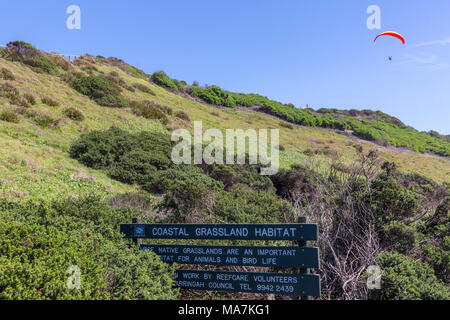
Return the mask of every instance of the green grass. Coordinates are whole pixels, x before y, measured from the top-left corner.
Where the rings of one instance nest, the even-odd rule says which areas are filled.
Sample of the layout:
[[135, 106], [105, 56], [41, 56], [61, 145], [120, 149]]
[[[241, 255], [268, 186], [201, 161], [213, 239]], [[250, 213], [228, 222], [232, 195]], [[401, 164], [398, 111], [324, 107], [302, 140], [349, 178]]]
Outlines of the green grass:
[[[188, 99], [148, 82], [143, 77], [137, 78], [116, 67], [100, 62], [94, 64], [98, 71], [107, 74], [115, 70], [130, 87], [137, 82], [151, 89], [154, 95], [138, 90], [134, 93], [124, 89], [121, 95], [127, 99], [138, 101], [148, 100], [173, 109], [173, 115], [168, 116], [168, 125], [163, 125], [160, 120], [148, 119], [135, 115], [132, 110], [101, 107], [87, 97], [77, 92], [60, 76], [33, 72], [26, 66], [18, 62], [10, 62], [0, 58], [0, 68], [8, 68], [15, 76], [16, 81], [8, 81], [18, 89], [21, 95], [32, 94], [36, 99], [37, 103], [27, 110], [49, 115], [57, 121], [57, 125], [44, 128], [31, 119], [19, 114], [17, 124], [0, 120], [0, 197], [11, 199], [35, 199], [39, 198], [53, 199], [68, 195], [77, 195], [85, 193], [96, 193], [106, 196], [112, 194], [138, 191], [137, 187], [120, 183], [109, 178], [103, 172], [89, 169], [69, 158], [68, 151], [71, 144], [80, 134], [93, 130], [105, 130], [113, 125], [129, 131], [166, 131], [168, 127], [193, 129], [193, 121], [202, 120], [204, 128], [216, 128], [224, 130], [230, 128], [250, 129], [265, 128], [276, 128], [280, 130], [280, 144], [286, 149], [280, 152], [280, 166], [286, 168], [295, 163], [311, 163], [316, 166], [323, 166], [331, 161], [331, 157], [321, 154], [309, 157], [302, 152], [308, 149], [319, 149], [328, 148], [339, 153], [346, 163], [353, 163], [356, 155], [353, 144], [360, 144], [365, 149], [376, 148], [385, 160], [397, 162], [403, 171], [420, 173], [439, 182], [450, 181], [450, 165], [449, 161], [414, 153], [404, 153], [384, 148], [362, 140], [356, 142], [333, 130], [311, 127], [292, 128], [280, 125], [280, 120], [259, 112], [244, 109], [218, 108]], [[69, 107], [79, 109], [86, 119], [79, 122], [68, 119], [63, 112]], [[4, 97], [0, 97], [0, 113], [17, 108]], [[59, 106], [51, 107], [41, 103], [42, 98], [48, 96], [60, 102]], [[191, 123], [176, 117], [177, 112], [184, 112], [190, 117]], [[72, 63], [71, 66], [75, 72], [83, 72]], [[0, 84], [7, 82], [0, 79]]]

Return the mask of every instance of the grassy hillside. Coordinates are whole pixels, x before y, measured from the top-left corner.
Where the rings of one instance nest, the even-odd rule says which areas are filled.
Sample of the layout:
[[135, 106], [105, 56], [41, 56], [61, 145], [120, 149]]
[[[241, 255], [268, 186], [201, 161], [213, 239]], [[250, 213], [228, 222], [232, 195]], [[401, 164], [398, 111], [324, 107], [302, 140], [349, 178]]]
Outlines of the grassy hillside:
[[[136, 299], [179, 298], [179, 292], [170, 290], [172, 268], [159, 262], [153, 254], [126, 250], [127, 243], [118, 232], [118, 224], [139, 216], [145, 221], [188, 222], [223, 221], [232, 223], [291, 222], [300, 214], [320, 224], [321, 271], [325, 293], [323, 298], [354, 298], [364, 275], [356, 269], [357, 279], [346, 287], [341, 286], [350, 275], [348, 269], [340, 270], [331, 257], [332, 248], [344, 260], [353, 249], [371, 247], [369, 256], [356, 256], [350, 265], [360, 268], [376, 262], [385, 267], [390, 281], [381, 298], [392, 299], [406, 289], [405, 298], [448, 299], [448, 219], [450, 163], [447, 157], [411, 151], [424, 144], [427, 148], [418, 150], [447, 155], [448, 142], [445, 136], [417, 132], [383, 113], [329, 110], [300, 110], [257, 95], [232, 94], [217, 88], [202, 88], [171, 79], [161, 72], [150, 75], [115, 58], [84, 56], [70, 62], [58, 55], [41, 52], [28, 44], [11, 43], [8, 49], [0, 49], [0, 231], [7, 241], [0, 248], [0, 288], [6, 288], [0, 298], [103, 299]], [[280, 173], [270, 178], [258, 175], [258, 166], [175, 166], [170, 160], [170, 133], [177, 128], [193, 129], [193, 121], [203, 120], [203, 127], [224, 129], [275, 128], [280, 129]], [[86, 272], [88, 286], [81, 291], [69, 292], [64, 288], [64, 272], [61, 260], [82, 266]], [[362, 131], [371, 128], [384, 139], [364, 139], [363, 134], [354, 134], [358, 126]], [[284, 116], [286, 109], [312, 122], [307, 123]], [[36, 265], [41, 265], [31, 284], [24, 284]], [[41, 249], [49, 246], [56, 248], [51, 254]], [[366, 230], [376, 231], [366, 241]], [[41, 254], [56, 257], [37, 259]], [[184, 297], [190, 298], [193, 293], [183, 292]], [[411, 285], [405, 289], [405, 281]]]
[[[280, 143], [282, 147], [280, 162], [282, 167], [286, 168], [293, 164], [313, 161], [319, 164], [323, 162], [328, 163], [337, 153], [349, 165], [356, 157], [355, 145], [361, 145], [364, 149], [377, 148], [384, 160], [396, 162], [404, 172], [416, 172], [440, 182], [450, 181], [450, 161], [400, 150], [390, 150], [358, 139], [350, 138], [332, 130], [310, 127], [291, 128], [282, 121], [251, 110], [219, 108], [197, 102], [166, 90], [141, 78], [142, 73], [125, 72], [127, 65], [114, 59], [106, 60], [101, 58], [81, 57], [76, 64], [66, 62], [69, 66], [68, 72], [60, 68], [58, 75], [32, 72], [27, 64], [0, 59], [0, 68], [7, 70], [13, 74], [15, 80], [0, 80], [0, 85], [9, 84], [19, 91], [19, 95], [31, 94], [36, 98], [36, 104], [27, 109], [37, 113], [34, 117], [20, 112], [21, 106], [16, 105], [4, 93], [0, 95], [0, 113], [11, 112], [17, 116], [17, 122], [1, 121], [0, 138], [1, 157], [0, 161], [2, 197], [58, 197], [62, 194], [77, 193], [81, 191], [122, 192], [133, 190], [133, 187], [121, 184], [109, 179], [101, 173], [84, 168], [69, 158], [67, 152], [70, 145], [81, 133], [96, 129], [106, 129], [113, 125], [128, 130], [159, 130], [164, 131], [180, 127], [191, 128], [191, 123], [171, 115], [167, 124], [137, 116], [127, 108], [103, 108], [87, 97], [74, 90], [66, 80], [67, 74], [79, 73], [108, 75], [114, 72], [129, 86], [138, 84], [146, 86], [152, 90], [154, 95], [136, 89], [132, 92], [125, 89], [122, 93], [124, 97], [134, 100], [148, 100], [173, 109], [174, 114], [178, 111], [185, 111], [191, 120], [203, 120], [204, 127], [225, 128], [280, 128]], [[81, 111], [85, 118], [83, 121], [73, 121], [64, 114], [66, 107], [73, 107]], [[59, 105], [52, 107], [41, 102], [46, 97], [57, 100]], [[48, 116], [49, 125], [39, 118]]]
[[151, 76], [154, 82], [175, 92], [183, 92], [211, 104], [232, 108], [236, 106], [251, 107], [258, 107], [259, 111], [268, 113], [295, 124], [313, 127], [320, 127], [334, 129], [349, 132], [358, 137], [384, 145], [388, 145], [396, 147], [405, 147], [411, 150], [422, 153], [428, 152], [444, 156], [450, 156], [450, 145], [447, 137], [432, 131], [428, 133], [418, 131], [405, 125], [399, 120], [380, 111], [323, 109], [316, 111], [310, 108], [302, 109], [297, 108], [292, 104], [283, 104], [258, 94], [247, 94], [230, 92], [215, 86], [199, 87], [197, 83], [190, 86], [183, 81], [171, 79], [163, 72], [156, 72]]

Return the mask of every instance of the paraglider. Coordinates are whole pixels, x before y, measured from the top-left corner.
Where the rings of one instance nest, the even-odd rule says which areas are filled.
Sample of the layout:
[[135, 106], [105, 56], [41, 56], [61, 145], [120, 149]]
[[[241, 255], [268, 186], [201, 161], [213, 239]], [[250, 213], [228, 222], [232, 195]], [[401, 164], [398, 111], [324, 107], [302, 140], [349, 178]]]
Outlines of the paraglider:
[[[387, 31], [380, 34], [374, 39], [374, 42], [376, 42], [379, 37], [384, 36], [391, 36], [396, 38], [402, 41], [403, 44], [405, 44], [405, 40], [403, 36], [400, 34], [396, 32], [391, 31]], [[390, 56], [388, 57], [389, 61], [392, 61], [392, 56]]]
[[374, 41], [375, 43], [377, 39], [382, 36], [391, 36], [396, 38], [402, 41], [403, 44], [405, 44], [405, 40], [403, 36], [400, 34], [396, 32], [391, 31], [387, 31], [380, 34], [374, 39]]

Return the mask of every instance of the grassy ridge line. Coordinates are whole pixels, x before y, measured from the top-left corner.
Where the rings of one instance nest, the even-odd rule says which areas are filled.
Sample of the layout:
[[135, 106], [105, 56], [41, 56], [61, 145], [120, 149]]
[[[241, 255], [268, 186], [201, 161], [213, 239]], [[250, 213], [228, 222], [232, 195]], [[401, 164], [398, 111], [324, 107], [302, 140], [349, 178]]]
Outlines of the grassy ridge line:
[[[396, 147], [406, 147], [413, 151], [421, 153], [429, 152], [444, 156], [450, 156], [450, 143], [446, 137], [434, 132], [427, 133], [418, 131], [405, 125], [395, 118], [378, 111], [362, 110], [364, 111], [352, 110], [347, 112], [333, 109], [322, 109], [315, 111], [309, 108], [305, 109], [296, 108], [293, 104], [283, 104], [258, 94], [246, 94], [227, 91], [215, 85], [206, 87], [200, 87], [196, 84], [189, 86], [185, 82], [169, 78], [164, 72], [160, 71], [154, 73], [151, 78], [153, 82], [161, 86], [177, 92], [183, 92], [200, 99], [210, 104], [232, 108], [236, 106], [252, 107], [256, 106], [260, 107], [260, 111], [268, 113], [295, 124], [314, 127], [320, 127], [343, 130], [350, 130], [355, 136], [384, 145], [390, 145]], [[358, 119], [362, 115], [367, 119]]]

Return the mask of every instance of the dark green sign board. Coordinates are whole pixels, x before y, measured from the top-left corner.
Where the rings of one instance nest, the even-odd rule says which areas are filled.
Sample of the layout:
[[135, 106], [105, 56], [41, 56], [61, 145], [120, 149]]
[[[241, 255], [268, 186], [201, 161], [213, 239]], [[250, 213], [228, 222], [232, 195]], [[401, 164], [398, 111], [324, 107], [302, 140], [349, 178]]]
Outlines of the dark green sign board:
[[[275, 268], [300, 268], [300, 274], [275, 273], [190, 270], [177, 270], [174, 276], [176, 287], [187, 289], [200, 290], [243, 292], [301, 296], [320, 296], [320, 275], [309, 274], [309, 268], [319, 268], [318, 248], [308, 247], [306, 241], [316, 241], [318, 237], [317, 225], [304, 223], [290, 224], [140, 224], [138, 219], [133, 219], [134, 224], [120, 224], [120, 231], [128, 238], [132, 238], [135, 244], [140, 244], [140, 250], [149, 250], [159, 255], [162, 261], [169, 263], [204, 265], [270, 267]], [[299, 246], [272, 247], [262, 246], [223, 246], [142, 244], [140, 239], [169, 239], [224, 240], [278, 240], [295, 241]], [[306, 222], [304, 218], [298, 222]]]
[[293, 268], [319, 268], [318, 248], [310, 247], [295, 247], [291, 246], [281, 247], [241, 246], [206, 246], [184, 245], [141, 245], [141, 250], [149, 250], [159, 255], [162, 261], [169, 263], [207, 265], [219, 265], [242, 266]]
[[179, 270], [177, 270], [174, 276], [176, 283], [176, 287], [187, 289], [200, 290], [222, 291], [243, 292], [272, 294], [302, 296], [320, 296], [320, 276], [311, 274], [295, 274], [273, 273], [240, 272], [220, 271]]
[[128, 238], [172, 239], [200, 239], [223, 240], [287, 240], [291, 241], [302, 240], [302, 241], [317, 240], [317, 225], [313, 224], [235, 224], [237, 225], [229, 224], [122, 224], [119, 229]]

